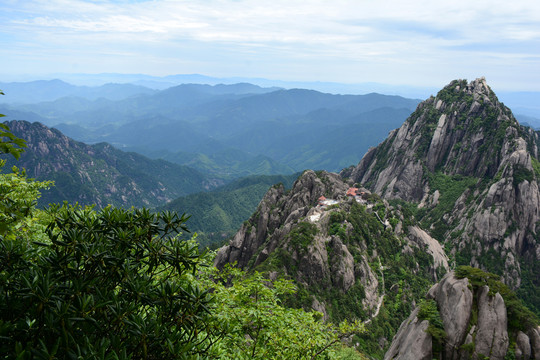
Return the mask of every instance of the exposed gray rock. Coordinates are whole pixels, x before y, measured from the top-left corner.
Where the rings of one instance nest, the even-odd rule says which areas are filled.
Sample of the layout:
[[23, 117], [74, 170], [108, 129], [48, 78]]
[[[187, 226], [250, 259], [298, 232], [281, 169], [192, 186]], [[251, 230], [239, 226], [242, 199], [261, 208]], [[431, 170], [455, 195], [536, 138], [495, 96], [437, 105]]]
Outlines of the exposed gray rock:
[[495, 360], [503, 360], [508, 350], [509, 340], [507, 330], [507, 316], [505, 303], [501, 295], [497, 293], [493, 296], [489, 294], [489, 288], [486, 285], [479, 290], [478, 300], [478, 322], [475, 340], [475, 353], [480, 354]]
[[332, 282], [334, 286], [345, 291], [349, 290], [353, 286], [356, 281], [354, 270], [354, 259], [347, 247], [343, 243], [339, 237], [333, 236], [330, 241], [329, 244], [333, 251], [332, 252], [335, 260], [330, 259], [331, 266], [330, 270], [331, 272]]
[[[437, 240], [445, 243], [453, 254], [466, 254], [472, 266], [487, 268], [490, 257], [497, 256], [504, 260], [504, 282], [515, 290], [521, 285], [521, 261], [540, 261], [540, 244], [537, 244], [538, 224], [540, 220], [540, 194], [537, 171], [532, 165], [538, 155], [538, 136], [534, 131], [521, 127], [510, 110], [499, 101], [484, 79], [480, 78], [468, 83], [462, 80], [453, 81], [435, 96], [423, 101], [400, 128], [391, 132], [386, 140], [377, 147], [370, 149], [355, 169], [347, 170], [353, 180], [380, 194], [387, 199], [397, 198], [418, 203], [418, 208], [426, 208], [429, 220], [444, 223], [437, 230]], [[476, 184], [464, 190], [440, 218], [429, 218], [429, 209], [438, 206], [447, 194], [444, 188], [434, 188], [437, 184], [432, 177], [442, 174], [449, 176], [476, 178]], [[533, 290], [540, 293], [540, 287]]]
[[536, 360], [540, 360], [540, 327], [536, 327], [538, 328], [533, 328], [529, 329], [528, 333], [527, 333], [530, 340], [531, 350], [531, 357]]
[[401, 325], [397, 333], [394, 337], [391, 345], [384, 357], [385, 360], [432, 360], [432, 345], [431, 336], [426, 331], [429, 325], [428, 321], [424, 320], [419, 320], [417, 317], [419, 310], [418, 308], [411, 313], [411, 314]]
[[[332, 286], [332, 281], [334, 278], [328, 259], [328, 253], [326, 248], [326, 244], [328, 240], [326, 236], [318, 235], [314, 239], [313, 243], [309, 246], [309, 250], [298, 259], [298, 270], [296, 274], [292, 274], [299, 281], [305, 284], [312, 284], [316, 283], [322, 286], [328, 287]], [[338, 257], [334, 260], [340, 261], [342, 259]], [[343, 281], [339, 284], [343, 287]]]
[[[491, 294], [488, 286], [478, 287], [473, 294], [467, 278], [458, 280], [452, 271], [429, 290], [426, 297], [436, 301], [446, 335], [444, 351], [440, 355], [442, 360], [481, 359], [503, 360], [507, 354], [510, 342], [507, 327], [507, 313], [506, 306], [502, 297], [499, 293]], [[407, 320], [403, 322], [384, 359], [402, 358], [407, 351], [417, 344], [425, 342], [425, 336], [418, 333], [417, 329], [419, 308], [417, 308]], [[539, 359], [540, 328], [531, 328], [524, 332], [518, 332], [514, 340], [516, 345], [515, 351], [516, 359]], [[429, 346], [422, 344], [422, 354], [414, 356], [425, 356], [424, 352]], [[477, 314], [476, 325], [473, 324], [473, 311]]]
[[515, 352], [516, 360], [527, 360], [531, 358], [531, 346], [529, 337], [524, 333], [520, 331], [519, 331], [516, 338], [516, 348]]
[[434, 280], [437, 281], [436, 276], [436, 270], [440, 267], [442, 267], [446, 273], [449, 269], [448, 261], [449, 261], [448, 257], [439, 242], [430, 236], [423, 230], [417, 226], [411, 226], [408, 228], [409, 234], [409, 239], [415, 243], [421, 248], [425, 249], [434, 259], [434, 268], [431, 270], [434, 276]]
[[355, 265], [355, 276], [360, 282], [364, 288], [365, 292], [365, 297], [362, 301], [365, 309], [369, 309], [370, 315], [374, 312], [378, 304], [380, 294], [379, 293], [379, 282], [377, 276], [370, 266], [366, 259], [362, 259], [364, 260]]
[[460, 347], [464, 342], [466, 337], [473, 304], [473, 294], [468, 286], [468, 279], [457, 279], [452, 271], [446, 275], [440, 282], [432, 287], [426, 296], [433, 299], [437, 302], [440, 314], [447, 336], [445, 350], [447, 360], [459, 359], [459, 351]]
[[317, 298], [313, 296], [313, 301], [311, 306], [313, 310], [317, 311], [323, 314], [323, 320], [325, 320], [325, 322], [328, 318], [328, 315], [324, 303], [321, 303]]

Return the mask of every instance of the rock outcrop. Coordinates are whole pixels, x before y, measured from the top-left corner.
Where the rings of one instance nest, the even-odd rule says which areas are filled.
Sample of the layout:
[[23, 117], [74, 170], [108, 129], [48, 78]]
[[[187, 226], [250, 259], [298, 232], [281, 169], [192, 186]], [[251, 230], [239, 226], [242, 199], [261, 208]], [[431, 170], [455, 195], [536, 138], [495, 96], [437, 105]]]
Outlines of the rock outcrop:
[[[254, 260], [254, 267], [267, 259], [268, 255], [274, 251], [292, 229], [293, 224], [297, 223], [299, 219], [305, 218], [311, 208], [317, 205], [318, 199], [322, 196], [337, 199], [344, 199], [348, 185], [336, 174], [323, 172], [320, 177], [313, 171], [307, 170], [297, 180], [290, 191], [286, 194], [283, 186], [272, 187], [263, 198], [255, 214], [246, 222], [242, 226], [232, 239], [229, 244], [221, 248], [218, 252], [215, 262], [218, 267], [228, 263], [236, 262], [239, 267], [244, 268], [250, 261]], [[254, 257], [263, 244], [266, 246]], [[321, 270], [321, 276], [326, 270]]]
[[[499, 292], [493, 293], [487, 285], [481, 286], [472, 286], [468, 278], [457, 278], [454, 272], [450, 272], [437, 284], [430, 289], [426, 297], [436, 302], [440, 318], [446, 335], [442, 341], [442, 350], [437, 354], [433, 353], [433, 339], [428, 330], [429, 321], [419, 318], [419, 308], [415, 309], [407, 320], [403, 322], [390, 347], [386, 354], [384, 359], [412, 359], [411, 354], [420, 358], [432, 359], [436, 355], [441, 360], [484, 359], [504, 360], [511, 350], [517, 359], [537, 359], [540, 352], [540, 345], [537, 340], [538, 327], [531, 327], [525, 332], [509, 328], [507, 310], [507, 305]], [[513, 338], [514, 349], [510, 349], [510, 338]]]
[[445, 347], [445, 352], [448, 359], [459, 359], [459, 350], [461, 345], [466, 342], [466, 338], [469, 331], [468, 327], [470, 322], [473, 304], [473, 293], [468, 287], [469, 284], [467, 279], [457, 279], [452, 273], [448, 273], [439, 284], [433, 286], [427, 294], [427, 298], [434, 299], [437, 303], [442, 322], [447, 335]]
[[342, 173], [388, 199], [399, 199], [415, 203], [419, 209], [424, 230], [450, 250], [449, 256], [457, 263], [480, 267], [504, 276], [504, 281], [514, 289], [519, 289], [523, 277], [534, 279], [530, 285], [537, 297], [540, 292], [540, 282], [529, 265], [522, 275], [524, 265], [540, 260], [540, 249], [538, 224], [540, 220], [540, 165], [537, 146], [538, 136], [533, 130], [520, 126], [508, 108], [498, 100], [483, 78], [468, 82], [464, 80], [453, 81], [436, 95], [421, 103], [413, 114], [379, 146], [371, 149], [355, 168]]
[[[410, 268], [403, 269], [404, 273], [422, 277], [421, 283], [427, 284], [448, 270], [448, 259], [439, 243], [416, 225], [403, 228], [404, 215], [376, 196], [372, 196], [363, 189], [355, 190], [337, 174], [307, 170], [297, 180], [290, 191], [285, 192], [282, 186], [275, 186], [267, 192], [254, 215], [246, 221], [230, 242], [219, 250], [214, 263], [219, 269], [228, 263], [235, 263], [241, 268], [278, 273], [294, 279], [310, 296], [302, 306], [321, 311], [327, 316], [344, 311], [335, 296], [348, 298], [347, 305], [355, 309], [356, 313], [350, 315], [368, 322], [378, 314], [384, 301], [386, 288], [392, 285], [384, 282], [385, 271], [400, 271], [397, 267], [406, 265], [388, 261], [403, 258]], [[429, 260], [420, 264], [416, 254], [426, 254]], [[405, 285], [399, 291], [410, 295], [412, 289]]]
[[384, 357], [385, 360], [395, 359], [406, 360], [429, 360], [433, 359], [432, 352], [432, 343], [431, 336], [427, 331], [429, 324], [428, 320], [421, 320], [417, 318], [419, 310], [417, 307], [411, 314], [402, 324], [393, 340], [391, 345]]

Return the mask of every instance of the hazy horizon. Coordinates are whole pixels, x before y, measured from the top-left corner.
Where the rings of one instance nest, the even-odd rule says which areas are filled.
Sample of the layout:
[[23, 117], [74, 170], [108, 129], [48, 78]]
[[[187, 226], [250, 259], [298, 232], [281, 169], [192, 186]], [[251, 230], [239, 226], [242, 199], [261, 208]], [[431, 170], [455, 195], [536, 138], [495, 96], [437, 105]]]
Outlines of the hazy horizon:
[[2, 62], [1, 81], [10, 81], [31, 77], [38, 79], [51, 74], [109, 73], [144, 74], [159, 76], [174, 74], [200, 74], [220, 78], [260, 78], [293, 82], [331, 82], [345, 84], [373, 83], [424, 88], [440, 88], [453, 79], [463, 78], [471, 80], [484, 75], [492, 87], [501, 91], [540, 91], [540, 3], [520, 0], [511, 3], [499, 1], [458, 1], [441, 3], [421, 0], [411, 4], [395, 0], [384, 2], [315, 1], [305, 2], [277, 1], [269, 5], [253, 0], [215, 0], [204, 2], [161, 0], [146, 1], [142, 0], [31, 0], [23, 2], [8, 0], [0, 3]]

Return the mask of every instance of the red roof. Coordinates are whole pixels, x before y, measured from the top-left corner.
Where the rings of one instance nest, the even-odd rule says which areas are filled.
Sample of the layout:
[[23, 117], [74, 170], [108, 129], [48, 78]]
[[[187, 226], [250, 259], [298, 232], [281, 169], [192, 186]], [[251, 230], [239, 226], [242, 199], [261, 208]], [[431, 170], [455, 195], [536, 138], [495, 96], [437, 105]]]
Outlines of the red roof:
[[349, 196], [356, 196], [357, 194], [358, 188], [355, 188], [353, 187], [348, 189], [346, 195]]
[[326, 200], [326, 197], [324, 196], [320, 196], [322, 197], [319, 197], [318, 201], [322, 201]]

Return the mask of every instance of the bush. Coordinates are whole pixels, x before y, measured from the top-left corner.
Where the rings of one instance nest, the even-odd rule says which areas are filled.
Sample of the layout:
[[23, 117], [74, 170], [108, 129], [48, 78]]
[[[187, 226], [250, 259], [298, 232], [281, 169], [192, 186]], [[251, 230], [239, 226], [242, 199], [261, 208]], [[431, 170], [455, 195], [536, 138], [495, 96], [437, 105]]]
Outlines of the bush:
[[432, 344], [434, 355], [435, 356], [440, 353], [443, 349], [443, 345], [446, 337], [447, 336], [444, 330], [444, 328], [438, 309], [437, 304], [434, 300], [431, 299], [422, 301], [419, 305], [420, 311], [419, 309], [418, 318], [422, 320], [427, 320], [429, 323], [428, 329], [425, 331], [432, 336]]
[[0, 318], [0, 353], [13, 358], [93, 358], [97, 357], [154, 359], [171, 358], [185, 358], [205, 353], [218, 334], [210, 321], [209, 306], [211, 300], [209, 294], [186, 280], [186, 276], [196, 272], [200, 257], [196, 243], [178, 240], [174, 235], [184, 229], [185, 218], [172, 213], [153, 214], [146, 210], [127, 210], [107, 208], [99, 212], [65, 205], [51, 209], [50, 214], [54, 219], [47, 228], [49, 243], [24, 242], [19, 238], [0, 241]]
[[295, 249], [303, 253], [303, 252], [307, 251], [308, 246], [312, 243], [315, 236], [318, 232], [316, 225], [308, 222], [301, 222], [290, 232], [289, 236], [291, 245], [293, 245]]

